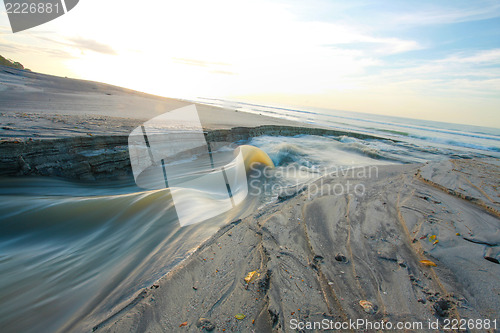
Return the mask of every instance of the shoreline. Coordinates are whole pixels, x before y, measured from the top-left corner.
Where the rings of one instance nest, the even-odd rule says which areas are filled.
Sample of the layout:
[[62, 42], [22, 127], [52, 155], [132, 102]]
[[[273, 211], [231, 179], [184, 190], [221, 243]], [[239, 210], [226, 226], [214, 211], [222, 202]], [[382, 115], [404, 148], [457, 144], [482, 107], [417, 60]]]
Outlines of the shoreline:
[[340, 136], [344, 135], [364, 139], [386, 139], [380, 137], [354, 132], [330, 129], [320, 126], [230, 109], [152, 95], [102, 83], [64, 78], [0, 66], [0, 80], [5, 88], [0, 91], [0, 98], [3, 102], [0, 106], [0, 176], [51, 176], [88, 181], [131, 178], [131, 168], [127, 149], [129, 133], [147, 120], [172, 110], [192, 104], [196, 105], [201, 123], [205, 131], [207, 142], [234, 142], [262, 135], [283, 136], [293, 136], [303, 134]]

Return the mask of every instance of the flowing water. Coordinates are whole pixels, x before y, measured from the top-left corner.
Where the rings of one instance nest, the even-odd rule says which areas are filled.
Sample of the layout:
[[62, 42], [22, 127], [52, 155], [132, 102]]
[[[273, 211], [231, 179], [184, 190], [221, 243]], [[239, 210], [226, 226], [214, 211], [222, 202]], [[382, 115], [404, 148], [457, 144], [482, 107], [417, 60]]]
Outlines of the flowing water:
[[[438, 158], [464, 156], [487, 156], [500, 157], [500, 129], [468, 125], [448, 123], [371, 114], [313, 108], [306, 110], [267, 106], [216, 99], [199, 99], [204, 103], [243, 111], [319, 125], [339, 130], [359, 132], [402, 142], [402, 145], [389, 143], [392, 148], [397, 149], [402, 148], [401, 152], [405, 153], [407, 148], [414, 152], [418, 150], [422, 151], [421, 161], [432, 159], [431, 155], [438, 155]], [[383, 144], [388, 141], [380, 140], [363, 142], [371, 147], [383, 152], [391, 148]], [[408, 161], [415, 161], [411, 157]], [[415, 153], [412, 157], [416, 157]]]
[[[31, 178], [2, 178], [0, 184], [0, 327], [7, 332], [87, 331], [132, 299], [141, 288], [147, 287], [185, 259], [200, 244], [226, 223], [264, 208], [268, 203], [276, 200], [277, 191], [261, 192], [250, 191], [250, 195], [239, 208], [198, 224], [180, 228], [173, 204], [170, 189], [147, 191], [137, 187], [133, 180], [92, 183], [79, 182], [50, 178]], [[380, 140], [362, 140], [349, 137], [323, 137], [311, 136], [281, 137], [262, 136], [243, 143], [259, 147], [269, 155], [277, 167], [273, 177], [264, 181], [287, 187], [309, 182], [320, 177], [320, 170], [342, 167], [417, 162], [447, 158], [500, 157], [500, 130], [371, 115], [361, 118], [359, 114], [339, 112], [329, 114], [324, 111], [306, 111], [276, 108], [215, 100], [210, 100], [211, 104], [228, 106], [241, 110], [320, 124], [336, 129], [349, 130], [383, 136]], [[191, 209], [198, 214], [209, 209], [210, 203], [197, 200]], [[288, 169], [294, 166], [306, 171], [299, 176]], [[261, 186], [265, 183], [260, 178], [256, 186]], [[197, 163], [195, 158], [188, 163]]]

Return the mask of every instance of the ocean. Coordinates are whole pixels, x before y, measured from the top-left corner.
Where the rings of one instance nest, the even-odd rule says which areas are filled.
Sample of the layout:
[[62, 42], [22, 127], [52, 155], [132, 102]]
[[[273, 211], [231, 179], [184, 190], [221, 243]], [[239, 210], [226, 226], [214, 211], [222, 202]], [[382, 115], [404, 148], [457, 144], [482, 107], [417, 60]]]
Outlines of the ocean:
[[[237, 209], [201, 223], [180, 228], [169, 190], [146, 191], [136, 186], [133, 180], [92, 183], [52, 178], [21, 177], [0, 179], [0, 327], [5, 331], [46, 332], [76, 330], [87, 330], [116, 311], [133, 298], [142, 288], [146, 288], [188, 257], [198, 246], [225, 224], [255, 212], [277, 201], [280, 189], [308, 184], [329, 171], [369, 165], [416, 163], [452, 158], [500, 157], [500, 129], [471, 126], [340, 111], [320, 110], [299, 110], [213, 99], [201, 99], [203, 103], [254, 113], [319, 125], [333, 129], [369, 134], [381, 138], [364, 140], [346, 136], [332, 136], [322, 137], [307, 135], [288, 137], [261, 136], [239, 143], [259, 147], [269, 155], [277, 168], [271, 178], [258, 179], [255, 188], [272, 183], [269, 191], [251, 192], [246, 201]], [[197, 203], [196, 212], [202, 212], [210, 203]], [[305, 171], [299, 174], [290, 171], [294, 168]]]
[[[500, 129], [460, 124], [447, 123], [390, 116], [315, 108], [308, 110], [285, 108], [216, 99], [200, 98], [199, 102], [216, 106], [302, 122], [339, 130], [369, 134], [388, 140], [370, 140], [362, 142], [364, 146], [368, 147], [381, 154], [381, 158], [393, 156], [398, 161], [407, 162], [419, 162], [439, 159], [446, 157], [468, 158], [489, 156], [500, 158]], [[407, 160], [400, 154], [409, 155]]]

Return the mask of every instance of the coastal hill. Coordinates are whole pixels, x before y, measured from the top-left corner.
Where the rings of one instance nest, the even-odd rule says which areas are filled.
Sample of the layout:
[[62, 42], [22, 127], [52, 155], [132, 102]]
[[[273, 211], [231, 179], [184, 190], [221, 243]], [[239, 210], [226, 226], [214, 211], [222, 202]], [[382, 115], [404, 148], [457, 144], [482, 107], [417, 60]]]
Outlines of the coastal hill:
[[0, 65], [1, 65], [18, 69], [30, 71], [30, 69], [24, 67], [21, 63], [13, 61], [4, 57], [1, 54], [0, 57]]

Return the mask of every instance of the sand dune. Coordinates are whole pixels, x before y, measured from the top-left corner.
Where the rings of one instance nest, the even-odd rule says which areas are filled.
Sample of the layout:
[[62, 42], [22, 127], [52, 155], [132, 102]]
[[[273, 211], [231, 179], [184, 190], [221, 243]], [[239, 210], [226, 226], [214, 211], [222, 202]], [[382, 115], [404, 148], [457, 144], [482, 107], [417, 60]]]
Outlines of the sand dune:
[[[164, 113], [194, 103], [187, 101], [156, 96], [97, 82], [63, 78], [0, 66], [0, 114], [2, 125], [0, 129], [0, 138], [55, 138], [94, 135], [128, 135], [133, 129], [147, 120]], [[203, 127], [210, 129], [227, 129], [237, 126], [253, 127], [263, 125], [278, 125], [299, 126], [296, 122], [199, 104], [196, 104]], [[302, 126], [312, 126], [300, 124]]]

